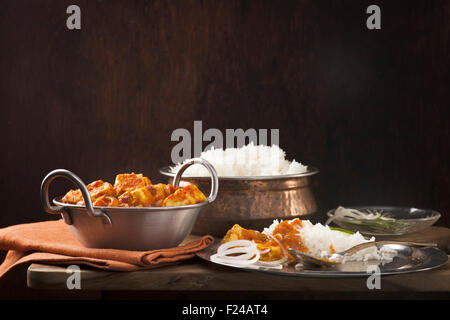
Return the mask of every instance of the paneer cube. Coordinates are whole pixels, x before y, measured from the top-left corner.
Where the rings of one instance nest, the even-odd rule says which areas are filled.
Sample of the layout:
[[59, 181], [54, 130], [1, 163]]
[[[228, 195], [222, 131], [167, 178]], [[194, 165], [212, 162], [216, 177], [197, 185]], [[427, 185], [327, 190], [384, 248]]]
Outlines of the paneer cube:
[[206, 201], [206, 198], [202, 192], [194, 185], [189, 185], [185, 187], [180, 188], [170, 195], [165, 198], [161, 206], [174, 206], [187, 205], [194, 204]]
[[143, 207], [152, 206], [155, 201], [155, 196], [150, 190], [151, 186], [147, 186], [149, 187], [144, 187], [130, 191], [126, 191], [118, 198], [119, 202], [128, 206], [133, 207]]
[[105, 196], [116, 197], [116, 192], [114, 188], [110, 183], [102, 181], [103, 180], [98, 180], [88, 185], [87, 188], [91, 196], [91, 199], [94, 201], [98, 198]]
[[235, 224], [231, 229], [229, 229], [222, 241], [223, 243], [235, 240], [251, 240], [261, 242], [263, 242], [267, 240], [267, 236], [259, 231], [248, 229], [242, 228], [239, 224]]
[[[91, 197], [93, 204], [99, 206], [104, 206], [101, 204], [96, 204], [96, 201], [101, 198], [105, 197], [116, 198], [116, 192], [113, 186], [109, 183], [101, 180], [98, 180], [86, 186]], [[70, 190], [61, 200], [62, 202], [84, 206], [85, 204], [81, 191], [78, 189], [76, 190]], [[109, 203], [114, 203], [114, 200], [108, 200], [104, 199], [103, 202], [98, 203], [105, 203], [106, 200]]]
[[73, 204], [75, 205], [80, 202], [83, 201], [83, 197], [80, 189], [75, 189], [77, 190], [71, 190], [68, 192], [66, 194], [61, 200], [63, 203]]
[[131, 191], [131, 195], [133, 196], [134, 200], [134, 206], [152, 206], [152, 205], [155, 201], [155, 196], [151, 190], [149, 189], [153, 186], [148, 186], [150, 187], [145, 187], [141, 188]]
[[273, 261], [281, 259], [284, 255], [281, 249], [281, 247], [272, 241], [270, 241], [265, 243], [259, 244], [257, 244], [257, 249], [265, 253], [261, 253], [260, 260], [263, 261]]
[[207, 200], [204, 194], [200, 191], [196, 185], [191, 184], [183, 188], [183, 190], [184, 190], [190, 194], [195, 200], [196, 202], [194, 203], [198, 203], [203, 202]]
[[242, 228], [240, 225], [236, 224], [230, 229], [229, 229], [222, 241], [222, 243], [237, 240], [248, 240], [253, 241], [256, 243], [258, 250], [262, 251], [260, 258], [261, 261], [274, 261], [283, 258], [283, 253], [280, 246], [276, 242], [259, 231], [248, 229]]
[[162, 205], [163, 206], [167, 207], [168, 206], [178, 206], [194, 204], [196, 203], [196, 199], [190, 195], [190, 193], [181, 188], [176, 191], [172, 194], [165, 198]]
[[102, 196], [104, 197], [97, 198], [93, 203], [94, 206], [111, 207], [117, 207], [119, 206], [119, 202], [117, 198], [109, 196]]
[[169, 184], [170, 185], [164, 185], [166, 184], [158, 183], [160, 184], [152, 185], [148, 187], [150, 191], [154, 195], [155, 203], [154, 201], [154, 206], [162, 206], [164, 199], [171, 194], [176, 191], [176, 188]]
[[116, 190], [117, 196], [121, 196], [124, 192], [131, 191], [152, 185], [150, 179], [140, 174], [130, 173], [132, 174], [121, 174], [117, 175], [115, 180], [114, 189]]
[[121, 207], [132, 207], [135, 201], [130, 191], [127, 191], [123, 193], [118, 197], [119, 205]]

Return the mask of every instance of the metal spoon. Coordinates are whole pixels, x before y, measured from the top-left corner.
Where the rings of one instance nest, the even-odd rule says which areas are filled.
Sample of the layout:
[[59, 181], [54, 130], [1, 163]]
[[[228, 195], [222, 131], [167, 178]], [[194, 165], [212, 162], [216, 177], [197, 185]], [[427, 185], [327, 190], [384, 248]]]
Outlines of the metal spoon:
[[350, 256], [361, 250], [368, 248], [372, 246], [381, 245], [393, 244], [414, 246], [435, 247], [438, 245], [435, 243], [416, 242], [406, 241], [398, 241], [384, 240], [382, 241], [375, 241], [359, 244], [344, 251], [332, 254], [325, 257], [318, 258], [307, 254], [295, 249], [289, 248], [289, 252], [296, 258], [316, 265], [325, 267], [329, 267], [336, 264], [342, 263], [345, 256]]

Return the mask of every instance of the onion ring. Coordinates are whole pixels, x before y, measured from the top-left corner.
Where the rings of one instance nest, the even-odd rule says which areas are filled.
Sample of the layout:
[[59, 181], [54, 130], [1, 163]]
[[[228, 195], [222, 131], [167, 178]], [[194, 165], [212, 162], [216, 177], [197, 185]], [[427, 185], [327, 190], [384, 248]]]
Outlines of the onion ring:
[[[246, 240], [233, 240], [235, 241], [230, 241], [223, 244], [218, 248], [217, 253], [211, 256], [211, 261], [228, 264], [247, 265], [252, 264], [258, 261], [260, 257], [260, 253], [256, 246], [254, 242]], [[240, 254], [238, 255], [230, 256], [230, 254]]]

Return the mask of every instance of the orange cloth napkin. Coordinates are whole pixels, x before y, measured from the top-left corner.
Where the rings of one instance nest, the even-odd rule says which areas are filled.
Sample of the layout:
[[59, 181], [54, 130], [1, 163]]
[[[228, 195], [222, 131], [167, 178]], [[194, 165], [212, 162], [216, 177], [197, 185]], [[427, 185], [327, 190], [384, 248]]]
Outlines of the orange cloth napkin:
[[104, 249], [86, 248], [73, 236], [69, 229], [62, 220], [50, 221], [16, 225], [0, 229], [0, 250], [8, 250], [5, 260], [0, 266], [0, 278], [13, 267], [20, 264], [35, 262], [49, 264], [82, 264], [92, 266], [100, 269], [122, 271], [131, 271], [147, 269], [169, 265], [191, 258], [198, 252], [214, 242], [214, 238], [208, 235], [177, 247], [147, 251], [133, 251], [113, 249]]

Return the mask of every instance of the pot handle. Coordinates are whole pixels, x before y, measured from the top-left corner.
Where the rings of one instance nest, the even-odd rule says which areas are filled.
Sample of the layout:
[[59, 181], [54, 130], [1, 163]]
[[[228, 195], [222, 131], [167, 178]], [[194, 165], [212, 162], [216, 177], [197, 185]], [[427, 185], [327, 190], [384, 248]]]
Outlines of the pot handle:
[[180, 167], [176, 174], [173, 182], [175, 187], [178, 187], [181, 180], [181, 176], [188, 167], [195, 164], [200, 164], [204, 166], [208, 170], [211, 175], [211, 189], [209, 197], [207, 199], [209, 203], [213, 202], [216, 198], [218, 193], [219, 183], [218, 176], [216, 171], [212, 164], [205, 160], [201, 158], [193, 158]]
[[106, 213], [99, 209], [94, 209], [90, 195], [89, 191], [83, 181], [76, 175], [70, 171], [63, 169], [56, 169], [47, 174], [47, 175], [43, 180], [41, 184], [40, 195], [42, 204], [44, 209], [47, 213], [54, 214], [62, 214], [64, 219], [67, 224], [72, 224], [70, 216], [68, 213], [67, 207], [54, 206], [50, 204], [49, 197], [49, 193], [48, 193], [50, 184], [53, 180], [60, 177], [65, 178], [74, 183], [81, 191], [85, 204], [86, 210], [89, 216], [102, 218], [106, 225], [112, 225], [112, 221]]

